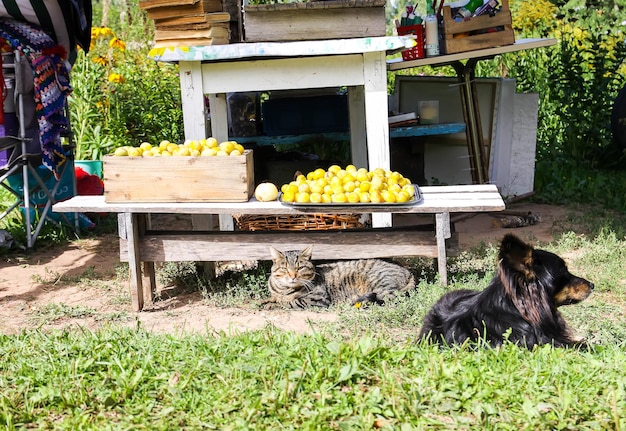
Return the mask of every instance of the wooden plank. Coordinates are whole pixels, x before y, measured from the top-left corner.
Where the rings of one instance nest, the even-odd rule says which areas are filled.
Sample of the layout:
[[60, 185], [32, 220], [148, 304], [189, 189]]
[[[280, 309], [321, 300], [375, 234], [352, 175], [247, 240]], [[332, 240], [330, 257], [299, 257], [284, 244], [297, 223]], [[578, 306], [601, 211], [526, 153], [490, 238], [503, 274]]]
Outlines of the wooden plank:
[[[384, 7], [370, 8], [332, 8], [306, 9], [260, 10], [254, 11], [244, 5], [244, 36], [246, 42], [279, 41], [312, 40], [355, 38], [384, 36], [386, 32], [385, 11]], [[265, 5], [263, 6], [282, 6], [297, 5], [297, 3]], [[317, 4], [330, 3], [328, 2], [317, 2]]]
[[205, 29], [194, 30], [190, 29], [182, 31], [180, 30], [155, 30], [155, 41], [165, 40], [194, 39], [220, 38], [228, 40], [229, 36], [229, 29], [225, 27], [212, 26]]
[[206, 15], [214, 15], [212, 14], [203, 14], [203, 15], [184, 17], [173, 20], [160, 20], [155, 22], [155, 26], [157, 30], [168, 31], [182, 31], [193, 30], [208, 29], [218, 27], [230, 30], [230, 22], [220, 22], [219, 20], [205, 19]]
[[105, 156], [103, 168], [104, 175], [105, 197], [106, 202], [144, 202], [223, 201], [246, 202], [252, 194], [254, 187], [253, 157], [251, 150], [246, 150], [242, 156], [210, 156], [184, 157], [180, 156], [164, 157], [135, 157]]
[[502, 7], [494, 16], [484, 15], [470, 18], [466, 20], [458, 22], [451, 17], [451, 9], [448, 5], [443, 7], [443, 40], [441, 45], [441, 49], [443, 53], [451, 54], [460, 52], [464, 52], [504, 45], [509, 45], [515, 42], [514, 32], [512, 28], [512, 18], [508, 3], [508, 0], [502, 0]]
[[[384, 229], [376, 229], [365, 231], [357, 231], [257, 232], [213, 232], [165, 233], [147, 232], [139, 241], [140, 261], [216, 261], [239, 260], [270, 260], [269, 244], [281, 250], [300, 249], [313, 244], [313, 259], [345, 259], [414, 256], [437, 257], [437, 245], [434, 233], [404, 229], [400, 230]], [[120, 238], [120, 261], [128, 261], [128, 241]]]
[[462, 53], [448, 54], [408, 61], [404, 61], [400, 58], [395, 58], [387, 60], [387, 70], [394, 71], [410, 68], [431, 65], [444, 65], [473, 58], [483, 59], [509, 53], [532, 49], [544, 48], [555, 45], [558, 39], [548, 38], [527, 38], [516, 40], [512, 45], [499, 46], [488, 48], [483, 48]]
[[129, 284], [132, 306], [135, 311], [139, 311], [143, 309], [144, 301], [144, 296], [142, 275], [141, 254], [139, 243], [140, 238], [139, 225], [137, 222], [138, 214], [125, 213], [117, 221], [123, 221], [125, 226], [126, 238], [120, 240], [120, 244], [123, 240], [127, 245], [127, 258], [126, 262], [129, 262]]
[[154, 47], [155, 48], [186, 47], [197, 46], [226, 45], [230, 43], [230, 38], [226, 37], [227, 38], [189, 38], [169, 39], [155, 40]]
[[250, 5], [244, 5], [244, 11], [278, 11], [301, 10], [339, 9], [384, 7], [386, 4], [386, 0], [328, 0], [324, 1], [314, 1], [302, 2], [280, 3], [260, 4]]
[[140, 0], [139, 5], [141, 9], [148, 10], [154, 8], [158, 8], [172, 6], [178, 6], [191, 5], [196, 4], [199, 0]]
[[[205, 94], [212, 94], [266, 90], [326, 88], [364, 84], [363, 54], [350, 54], [348, 55], [335, 55], [294, 57], [231, 62], [218, 62], [202, 63], [202, 81]], [[246, 46], [255, 44], [232, 44], [240, 49], [245, 49]], [[287, 44], [273, 44], [283, 46]]]
[[394, 205], [368, 206], [306, 207], [284, 205], [276, 201], [270, 202], [259, 202], [253, 199], [247, 202], [195, 202], [179, 203], [133, 202], [106, 203], [103, 196], [77, 196], [55, 204], [53, 210], [57, 212], [106, 212], [121, 213], [126, 212], [196, 214], [290, 214], [323, 212], [348, 214], [353, 213], [387, 212], [400, 213], [414, 213], [423, 214], [441, 212], [461, 212], [500, 211], [505, 209], [505, 205], [495, 185], [485, 184], [481, 185], [429, 186], [420, 187], [424, 197], [423, 204], [404, 206]]
[[[229, 138], [242, 144], [249, 143], [254, 143], [262, 146], [269, 145], [293, 143], [317, 138], [338, 141], [350, 139], [352, 132], [334, 132], [330, 133], [296, 135], [262, 136], [237, 137], [233, 136]], [[420, 125], [408, 127], [390, 127], [389, 133], [390, 138], [405, 137], [413, 137], [437, 135], [459, 133], [464, 132], [466, 127], [464, 123], [444, 123], [446, 124], [428, 125]], [[353, 110], [351, 108], [350, 116]]]
[[447, 257], [446, 253], [445, 240], [451, 237], [449, 213], [439, 213], [435, 215], [436, 225], [437, 262], [438, 268], [442, 284], [447, 286], [448, 282], [447, 277]]
[[169, 2], [174, 3], [174, 5], [167, 5], [151, 6], [150, 8], [142, 7], [147, 10], [149, 18], [154, 20], [169, 19], [206, 13], [221, 12], [223, 9], [221, 0], [202, 0], [198, 1], [188, 0], [183, 0], [181, 3], [176, 0], [163, 0], [164, 3]]

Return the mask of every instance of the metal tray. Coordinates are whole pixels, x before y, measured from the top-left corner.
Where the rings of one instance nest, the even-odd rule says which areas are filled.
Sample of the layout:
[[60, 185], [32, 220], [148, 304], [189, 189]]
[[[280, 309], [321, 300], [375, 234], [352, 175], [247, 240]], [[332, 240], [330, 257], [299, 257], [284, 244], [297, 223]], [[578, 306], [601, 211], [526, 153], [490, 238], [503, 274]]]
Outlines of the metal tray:
[[344, 203], [330, 202], [332, 203], [313, 203], [309, 202], [305, 203], [289, 202], [284, 202], [282, 199], [282, 192], [279, 193], [278, 199], [280, 203], [287, 206], [308, 207], [318, 208], [319, 207], [341, 207], [348, 206], [367, 207], [390, 206], [409, 206], [421, 203], [423, 200], [423, 196], [418, 185], [414, 184], [415, 193], [412, 199], [406, 202], [398, 203], [389, 203], [385, 202], [375, 203], [352, 203], [348, 202]]

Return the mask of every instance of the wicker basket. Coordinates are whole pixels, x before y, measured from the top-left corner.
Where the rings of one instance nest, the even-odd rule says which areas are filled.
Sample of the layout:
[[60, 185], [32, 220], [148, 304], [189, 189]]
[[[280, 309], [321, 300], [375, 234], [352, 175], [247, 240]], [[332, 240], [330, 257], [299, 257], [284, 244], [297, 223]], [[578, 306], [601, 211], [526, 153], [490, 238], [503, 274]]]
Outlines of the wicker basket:
[[354, 229], [362, 228], [366, 226], [360, 221], [360, 214], [300, 214], [296, 215], [234, 215], [233, 217], [239, 230], [246, 231], [290, 230], [331, 230]]

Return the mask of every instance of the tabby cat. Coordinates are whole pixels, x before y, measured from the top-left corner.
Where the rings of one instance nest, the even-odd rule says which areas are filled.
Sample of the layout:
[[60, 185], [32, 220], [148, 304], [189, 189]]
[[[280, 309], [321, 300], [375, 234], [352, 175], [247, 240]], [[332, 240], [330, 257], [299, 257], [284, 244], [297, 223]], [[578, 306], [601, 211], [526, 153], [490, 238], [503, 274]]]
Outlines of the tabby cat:
[[273, 263], [268, 283], [270, 298], [262, 304], [267, 308], [276, 305], [291, 308], [327, 307], [333, 304], [344, 303], [356, 304], [370, 302], [381, 304], [398, 293], [415, 287], [413, 275], [406, 269], [398, 265], [377, 259], [340, 261], [332, 263], [316, 265], [311, 261], [312, 245], [301, 251], [290, 251], [282, 252], [270, 246]]

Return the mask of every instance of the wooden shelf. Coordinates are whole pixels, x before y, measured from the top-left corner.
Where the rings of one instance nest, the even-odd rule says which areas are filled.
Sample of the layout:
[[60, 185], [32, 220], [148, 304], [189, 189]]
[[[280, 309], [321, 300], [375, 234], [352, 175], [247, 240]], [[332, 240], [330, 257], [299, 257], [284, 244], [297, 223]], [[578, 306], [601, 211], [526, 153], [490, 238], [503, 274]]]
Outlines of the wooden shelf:
[[[349, 132], [336, 132], [332, 133], [307, 134], [297, 135], [267, 136], [237, 137], [229, 137], [241, 144], [251, 143], [255, 143], [260, 146], [292, 144], [306, 140], [318, 138], [322, 138], [326, 140], [335, 141], [349, 140], [350, 136]], [[390, 127], [390, 138], [428, 136], [461, 133], [465, 131], [466, 127], [464, 123], [444, 123], [446, 124], [425, 125], [421, 125], [402, 127]]]

